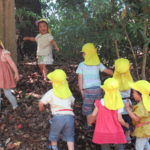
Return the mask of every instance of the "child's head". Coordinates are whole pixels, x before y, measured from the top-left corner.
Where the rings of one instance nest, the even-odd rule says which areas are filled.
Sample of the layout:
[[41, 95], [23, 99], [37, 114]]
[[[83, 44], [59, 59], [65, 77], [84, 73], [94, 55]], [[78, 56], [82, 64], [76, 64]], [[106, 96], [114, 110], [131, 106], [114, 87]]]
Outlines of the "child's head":
[[109, 78], [105, 80], [104, 85], [101, 86], [101, 87], [104, 91], [105, 92], [104, 97], [104, 102], [106, 107], [111, 110], [117, 110], [124, 107], [124, 105], [120, 94], [118, 81], [116, 79], [112, 78]]
[[81, 53], [82, 52], [83, 52], [84, 62], [86, 65], [99, 65], [100, 64], [100, 60], [97, 53], [97, 49], [94, 45], [93, 43], [85, 43], [87, 44], [83, 45]]
[[68, 97], [72, 96], [72, 94], [69, 88], [68, 83], [66, 79], [67, 78], [66, 74], [63, 70], [59, 69], [57, 69], [47, 75], [48, 79], [50, 79], [52, 83], [53, 89], [55, 96], [56, 96], [63, 99], [68, 98]]
[[119, 83], [119, 87], [120, 91], [125, 91], [130, 89], [129, 83], [133, 82], [133, 81], [130, 71], [130, 63], [128, 59], [122, 58], [120, 58], [116, 60], [115, 63], [115, 70], [113, 76]]
[[4, 46], [1, 40], [0, 41], [0, 49], [4, 49]]
[[48, 30], [49, 30], [47, 21], [45, 20], [39, 20], [37, 23], [38, 29], [41, 34], [45, 34], [49, 32]]
[[132, 94], [134, 98], [136, 101], [140, 101], [143, 100], [144, 108], [145, 106], [146, 110], [150, 111], [150, 83], [148, 81], [144, 80], [140, 80], [136, 82], [131, 84], [131, 88], [133, 89]]

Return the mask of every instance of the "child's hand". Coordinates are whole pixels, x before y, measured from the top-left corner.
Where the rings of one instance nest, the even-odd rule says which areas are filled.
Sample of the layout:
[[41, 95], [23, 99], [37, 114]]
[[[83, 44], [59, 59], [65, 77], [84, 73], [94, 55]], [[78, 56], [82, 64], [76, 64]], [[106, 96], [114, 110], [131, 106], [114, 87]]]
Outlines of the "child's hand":
[[127, 111], [131, 109], [131, 105], [129, 101], [129, 100], [125, 103], [125, 107]]
[[28, 38], [26, 37], [24, 37], [23, 40], [28, 40]]
[[18, 72], [17, 74], [16, 72], [14, 77], [16, 81], [19, 81], [20, 78]]
[[58, 47], [54, 48], [57, 49], [55, 50], [59, 52], [60, 50]]

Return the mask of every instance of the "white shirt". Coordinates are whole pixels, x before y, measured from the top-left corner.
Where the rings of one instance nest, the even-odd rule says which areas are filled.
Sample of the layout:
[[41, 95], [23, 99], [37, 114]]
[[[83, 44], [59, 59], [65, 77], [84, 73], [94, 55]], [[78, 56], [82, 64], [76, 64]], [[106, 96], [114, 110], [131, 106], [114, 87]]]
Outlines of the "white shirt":
[[62, 99], [58, 97], [55, 96], [53, 92], [53, 89], [50, 90], [44, 94], [45, 95], [41, 98], [40, 102], [42, 102], [44, 104], [50, 104], [52, 113], [53, 115], [60, 114], [67, 114], [74, 115], [73, 111], [67, 111], [68, 110], [60, 111], [61, 110], [66, 109], [70, 109], [72, 110], [72, 107], [71, 106], [73, 105], [75, 98], [72, 96], [70, 96], [70, 97], [66, 99]]
[[53, 36], [51, 34], [47, 33], [45, 34], [41, 35], [43, 34], [38, 34], [35, 38], [35, 39], [37, 43], [37, 55], [40, 56], [44, 56], [48, 55], [52, 56], [52, 46], [50, 45], [50, 41], [54, 40], [53, 39]]

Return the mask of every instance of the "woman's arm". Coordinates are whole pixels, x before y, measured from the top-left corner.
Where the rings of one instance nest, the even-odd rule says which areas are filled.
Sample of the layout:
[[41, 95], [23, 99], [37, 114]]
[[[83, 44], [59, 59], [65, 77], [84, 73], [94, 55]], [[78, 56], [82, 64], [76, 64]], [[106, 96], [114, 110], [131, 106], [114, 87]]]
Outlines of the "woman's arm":
[[35, 42], [36, 41], [34, 37], [24, 37], [23, 40], [27, 40]]
[[6, 61], [7, 61], [14, 72], [15, 73], [15, 77], [14, 77], [17, 82], [19, 79], [19, 75], [18, 70], [15, 63], [14, 62], [11, 57], [10, 54], [5, 54], [5, 57]]

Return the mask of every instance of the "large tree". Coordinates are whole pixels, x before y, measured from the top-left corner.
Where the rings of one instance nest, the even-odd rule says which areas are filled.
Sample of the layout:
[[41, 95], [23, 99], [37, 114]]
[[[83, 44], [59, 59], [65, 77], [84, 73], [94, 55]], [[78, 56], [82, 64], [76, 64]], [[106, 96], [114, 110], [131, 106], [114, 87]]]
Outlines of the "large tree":
[[4, 42], [5, 48], [11, 51], [12, 55], [12, 56], [16, 61], [17, 56], [16, 49], [16, 37], [15, 20], [15, 5], [14, 0], [0, 0], [0, 39]]

